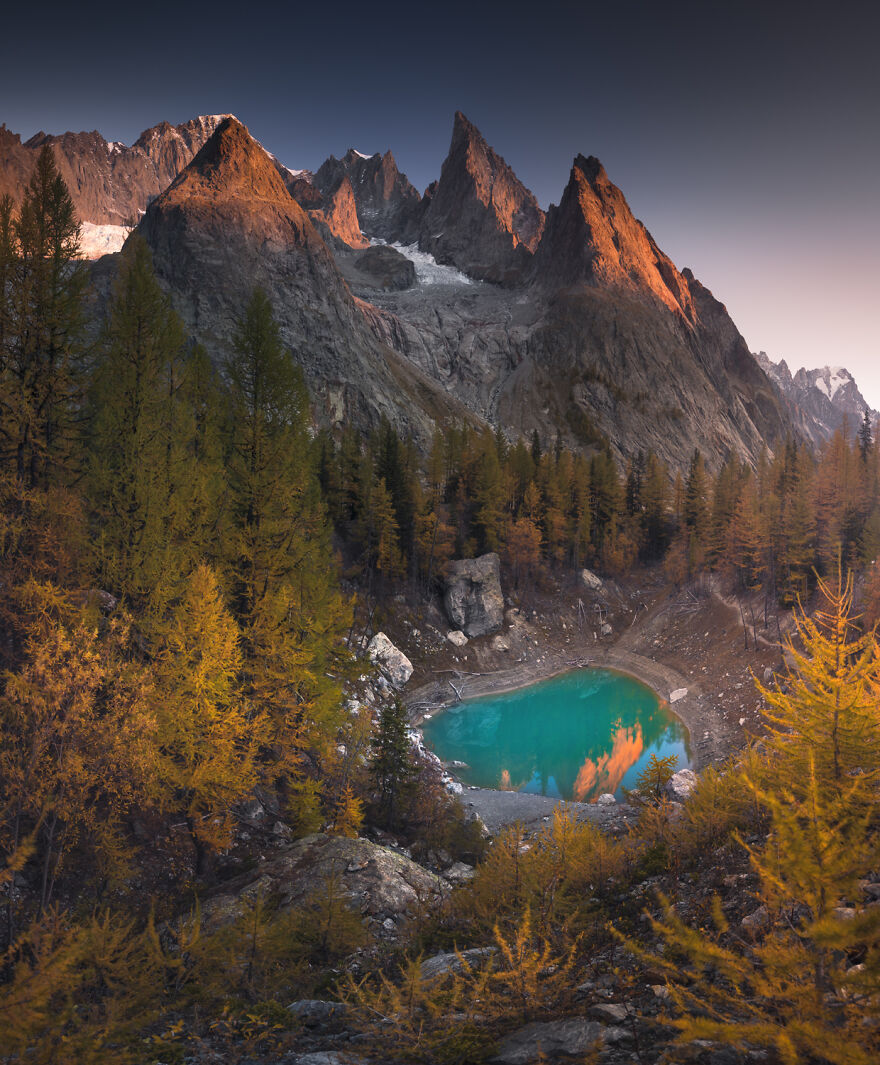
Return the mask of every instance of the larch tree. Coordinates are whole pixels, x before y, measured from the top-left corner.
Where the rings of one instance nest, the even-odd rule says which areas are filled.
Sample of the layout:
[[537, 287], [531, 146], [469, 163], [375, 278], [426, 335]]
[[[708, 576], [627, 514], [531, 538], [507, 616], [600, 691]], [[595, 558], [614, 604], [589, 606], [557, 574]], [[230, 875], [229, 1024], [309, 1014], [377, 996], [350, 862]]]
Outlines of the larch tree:
[[229, 505], [224, 560], [232, 575], [233, 607], [242, 629], [246, 697], [269, 715], [271, 748], [280, 771], [293, 770], [304, 745], [329, 742], [342, 699], [336, 682], [326, 674], [335, 674], [339, 640], [349, 620], [350, 608], [336, 587], [336, 570], [310, 442], [308, 396], [302, 372], [282, 342], [269, 299], [262, 290], [256, 288], [236, 328], [232, 352], [225, 366], [230, 392], [229, 441]]
[[231, 827], [230, 806], [248, 795], [256, 781], [255, 759], [263, 738], [264, 721], [258, 710], [252, 713], [238, 687], [241, 664], [240, 638], [237, 624], [225, 607], [217, 578], [204, 563], [195, 569], [165, 626], [154, 661], [158, 739], [161, 752], [158, 775], [162, 787], [161, 804], [186, 818], [195, 847], [197, 872], [201, 871], [205, 850], [228, 845]]

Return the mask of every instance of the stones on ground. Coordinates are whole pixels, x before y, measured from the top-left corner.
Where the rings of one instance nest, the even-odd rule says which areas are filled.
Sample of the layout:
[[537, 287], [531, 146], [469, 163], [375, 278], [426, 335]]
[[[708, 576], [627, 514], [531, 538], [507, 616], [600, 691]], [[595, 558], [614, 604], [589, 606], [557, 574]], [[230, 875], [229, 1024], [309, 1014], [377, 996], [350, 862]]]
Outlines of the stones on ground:
[[665, 785], [665, 791], [668, 798], [673, 802], [681, 803], [685, 801], [698, 784], [699, 778], [693, 770], [685, 768], [676, 772]]
[[687, 696], [688, 692], [688, 688], [679, 688], [670, 692], [669, 700], [670, 704], [674, 703]]
[[455, 862], [446, 869], [441, 874], [446, 881], [455, 886], [469, 882], [475, 876], [475, 869], [463, 862]]
[[613, 1026], [607, 1027], [598, 1022], [582, 1017], [576, 1017], [550, 1022], [534, 1022], [508, 1036], [503, 1040], [495, 1057], [491, 1060], [499, 1065], [530, 1065], [534, 1062], [556, 1060], [558, 1056], [573, 1057], [587, 1054], [600, 1040], [606, 1044], [619, 1043], [630, 1039], [630, 1033], [624, 1029]]
[[452, 630], [447, 633], [447, 640], [455, 646], [462, 647], [468, 643], [468, 637], [460, 630]]
[[625, 1005], [617, 1003], [609, 1003], [602, 1002], [594, 1004], [590, 1007], [589, 1012], [592, 1018], [601, 1022], [614, 1024], [617, 1025], [625, 1023], [631, 1014]]
[[292, 1059], [294, 1065], [366, 1065], [366, 1060], [359, 1056], [354, 1055], [347, 1050], [342, 1051], [332, 1050], [320, 1050], [298, 1055]]
[[603, 582], [598, 576], [588, 569], [585, 568], [581, 570], [580, 578], [583, 585], [591, 591], [598, 592], [602, 590], [603, 586]]
[[497, 652], [510, 652], [510, 643], [508, 637], [505, 635], [499, 634], [494, 637], [491, 644], [492, 649]]
[[324, 1027], [330, 1024], [339, 1023], [344, 1019], [347, 1008], [344, 1003], [319, 1000], [300, 1000], [292, 1003], [288, 1006], [288, 1010], [306, 1027]]
[[367, 652], [370, 658], [380, 669], [395, 688], [402, 688], [409, 680], [413, 672], [413, 667], [406, 655], [401, 652], [383, 632], [378, 632], [373, 637], [367, 647]]
[[498, 952], [496, 947], [482, 947], [469, 949], [459, 952], [451, 952], [435, 955], [423, 961], [420, 967], [420, 975], [423, 980], [433, 980], [445, 974], [462, 972], [466, 966], [472, 969], [481, 968]]
[[740, 923], [745, 930], [753, 934], [757, 934], [769, 927], [771, 920], [769, 912], [766, 906], [761, 905], [754, 911], [743, 918]]
[[498, 630], [503, 623], [504, 602], [501, 588], [499, 555], [490, 553], [475, 559], [466, 559], [450, 562], [447, 567], [445, 582], [444, 605], [450, 622], [471, 638], [489, 634]]

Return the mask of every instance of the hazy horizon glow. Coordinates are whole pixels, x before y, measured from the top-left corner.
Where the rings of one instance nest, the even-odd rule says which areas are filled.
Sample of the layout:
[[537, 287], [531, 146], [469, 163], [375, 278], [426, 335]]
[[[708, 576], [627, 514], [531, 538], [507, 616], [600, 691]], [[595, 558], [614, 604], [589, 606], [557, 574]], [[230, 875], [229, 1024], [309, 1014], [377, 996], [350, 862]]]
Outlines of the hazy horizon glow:
[[744, 3], [722, 10], [691, 2], [663, 6], [622, 1], [612, 9], [550, 2], [533, 21], [515, 16], [508, 6], [451, 3], [428, 11], [389, 4], [372, 20], [362, 6], [335, 5], [330, 27], [324, 10], [297, 8], [251, 13], [239, 6], [196, 4], [180, 9], [159, 1], [145, 13], [104, 3], [54, 12], [49, 24], [39, 9], [17, 9], [6, 17], [0, 80], [0, 120], [25, 140], [35, 132], [98, 129], [105, 138], [131, 144], [143, 130], [163, 120], [179, 123], [198, 114], [235, 113], [286, 166], [312, 168], [352, 147], [367, 153], [392, 149], [399, 166], [421, 191], [440, 174], [456, 108], [464, 111], [545, 207], [559, 200], [576, 153], [596, 155], [660, 245], [680, 269], [688, 266], [726, 305], [751, 349], [787, 361], [791, 369], [840, 364], [851, 370], [869, 403], [880, 409], [880, 371], [876, 323], [880, 274], [880, 206], [878, 202], [880, 67], [875, 58], [880, 12], [851, 2], [825, 6]]

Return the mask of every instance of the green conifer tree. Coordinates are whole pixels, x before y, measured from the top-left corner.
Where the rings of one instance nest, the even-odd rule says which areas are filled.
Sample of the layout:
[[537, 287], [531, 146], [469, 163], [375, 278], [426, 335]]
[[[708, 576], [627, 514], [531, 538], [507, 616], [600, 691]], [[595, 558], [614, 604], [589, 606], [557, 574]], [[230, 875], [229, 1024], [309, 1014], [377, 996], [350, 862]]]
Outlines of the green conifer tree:
[[65, 479], [70, 472], [82, 384], [85, 273], [79, 262], [79, 225], [67, 187], [57, 170], [52, 149], [47, 144], [41, 152], [10, 237], [8, 202], [3, 208], [0, 225], [0, 270], [6, 273], [7, 288], [3, 300], [2, 323], [4, 355], [0, 363], [0, 454], [20, 480], [30, 487]]

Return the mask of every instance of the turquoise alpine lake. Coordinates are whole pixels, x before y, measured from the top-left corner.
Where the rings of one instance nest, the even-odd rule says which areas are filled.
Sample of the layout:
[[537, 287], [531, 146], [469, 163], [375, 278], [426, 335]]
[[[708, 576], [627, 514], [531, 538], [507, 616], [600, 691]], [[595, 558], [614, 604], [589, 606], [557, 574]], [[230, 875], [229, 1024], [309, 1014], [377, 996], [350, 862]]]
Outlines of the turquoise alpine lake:
[[621, 800], [624, 788], [632, 788], [653, 752], [658, 757], [676, 756], [676, 770], [691, 765], [687, 731], [651, 689], [629, 676], [609, 670], [590, 668], [575, 670], [515, 691], [465, 701], [424, 722], [422, 729], [426, 743], [443, 762], [465, 763], [452, 770], [463, 783], [493, 789], [536, 793], [560, 799], [591, 802], [608, 791]]

